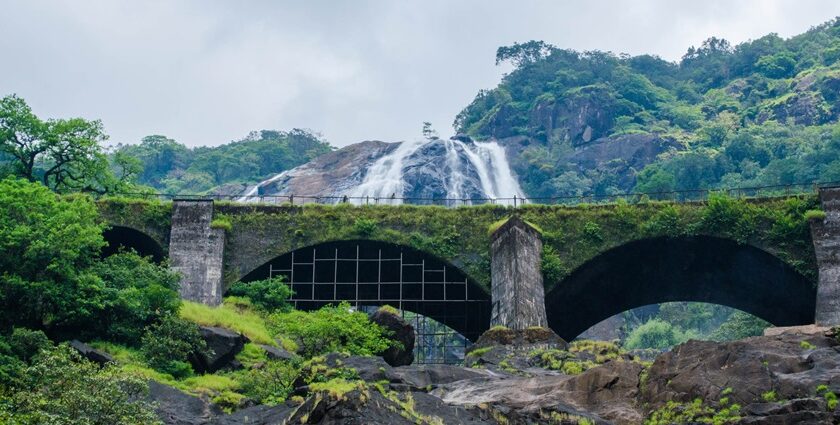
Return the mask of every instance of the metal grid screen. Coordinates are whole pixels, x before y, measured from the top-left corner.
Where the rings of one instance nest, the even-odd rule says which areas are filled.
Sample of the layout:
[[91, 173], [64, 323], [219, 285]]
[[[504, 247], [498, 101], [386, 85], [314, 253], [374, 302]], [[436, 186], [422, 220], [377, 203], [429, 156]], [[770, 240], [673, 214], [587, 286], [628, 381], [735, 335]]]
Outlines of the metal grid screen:
[[415, 361], [419, 363], [460, 363], [463, 359], [463, 352], [470, 339], [474, 339], [489, 323], [489, 295], [474, 286], [460, 270], [430, 256], [409, 248], [382, 242], [364, 241], [344, 241], [327, 243], [297, 250], [277, 258], [248, 276], [245, 280], [283, 276], [295, 293], [290, 300], [297, 309], [312, 310], [330, 304], [346, 301], [358, 308], [388, 304], [404, 312], [404, 316], [414, 326], [417, 337], [415, 344]]

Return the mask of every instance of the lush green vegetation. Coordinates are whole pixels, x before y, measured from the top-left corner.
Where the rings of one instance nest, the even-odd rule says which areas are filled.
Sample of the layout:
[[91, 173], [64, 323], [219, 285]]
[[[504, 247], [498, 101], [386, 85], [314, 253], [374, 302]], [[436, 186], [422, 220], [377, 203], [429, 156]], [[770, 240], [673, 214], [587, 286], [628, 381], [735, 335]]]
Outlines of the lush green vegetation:
[[[0, 179], [0, 267], [0, 299], [3, 309], [0, 319], [0, 422], [25, 424], [116, 423], [157, 423], [150, 406], [140, 401], [149, 379], [196, 394], [204, 394], [228, 411], [241, 407], [248, 400], [271, 404], [283, 402], [290, 394], [293, 382], [300, 377], [310, 383], [351, 376], [326, 372], [321, 360], [312, 360], [313, 356], [334, 351], [357, 355], [372, 355], [392, 345], [384, 330], [345, 304], [309, 313], [292, 310], [286, 301], [291, 292], [279, 279], [254, 282], [251, 286], [237, 286], [234, 290], [240, 297], [228, 297], [218, 308], [179, 300], [177, 289], [179, 277], [164, 264], [157, 264], [128, 250], [100, 258], [104, 228], [95, 202], [87, 195], [58, 195], [42, 184], [14, 178]], [[239, 371], [197, 375], [190, 360], [207, 349], [197, 325], [220, 326], [245, 334], [251, 341], [237, 357], [248, 368]], [[51, 340], [61, 341], [73, 338], [89, 341], [92, 346], [111, 354], [117, 363], [103, 368], [83, 360], [67, 345], [54, 346]], [[119, 208], [134, 208], [140, 204], [150, 207], [149, 218], [168, 210], [157, 202], [119, 201]], [[290, 352], [293, 360], [271, 360], [259, 344], [282, 348]]]
[[[575, 269], [604, 252], [632, 241], [654, 237], [689, 237], [697, 235], [717, 236], [756, 246], [774, 254], [810, 278], [816, 278], [813, 250], [806, 211], [816, 209], [819, 203], [814, 195], [753, 201], [712, 193], [706, 202], [677, 204], [654, 201], [644, 201], [636, 204], [580, 205], [573, 207], [538, 205], [527, 205], [514, 210], [508, 207], [491, 205], [451, 208], [432, 206], [355, 206], [349, 205], [261, 206], [225, 204], [218, 205], [218, 210], [231, 220], [234, 231], [228, 242], [242, 253], [267, 260], [302, 247], [338, 240], [367, 239], [405, 245], [447, 260], [484, 286], [489, 286], [489, 229], [514, 213], [541, 229], [544, 246], [542, 264], [546, 287], [551, 288]], [[285, 236], [266, 240], [265, 245], [258, 245], [246, 238], [247, 243], [238, 244], [238, 234], [268, 234]], [[365, 236], [359, 233], [358, 222], [373, 223], [365, 226]], [[231, 282], [242, 276], [228, 275]]]
[[[788, 40], [772, 34], [734, 46], [724, 40], [711, 37], [698, 48], [691, 47], [679, 63], [671, 63], [652, 55], [630, 56], [598, 51], [579, 53], [535, 41], [498, 48], [497, 62], [510, 62], [514, 68], [495, 89], [482, 91], [455, 119], [455, 128], [476, 138], [527, 136], [531, 141], [514, 165], [529, 196], [607, 195], [632, 190], [644, 192], [710, 188], [744, 187], [840, 180], [840, 128], [837, 124], [840, 80], [840, 20], [835, 19]], [[562, 162], [573, 148], [601, 137], [615, 138], [627, 134], [644, 134], [673, 140], [674, 147], [628, 181], [604, 168], [579, 170], [575, 164]]]
[[81, 359], [75, 351], [65, 344], [53, 346], [43, 333], [17, 329], [7, 338], [0, 338], [0, 424], [52, 424], [61, 425], [82, 424], [91, 425], [111, 423], [154, 424], [160, 423], [151, 406], [137, 398], [144, 395], [148, 388], [147, 383], [139, 375], [125, 372], [109, 365], [101, 369], [99, 365]]
[[695, 302], [670, 302], [635, 309], [622, 313], [623, 324], [620, 342], [625, 349], [644, 349], [665, 350], [690, 339], [722, 341], [734, 340], [762, 334], [771, 324], [750, 314], [725, 306]]
[[253, 184], [275, 174], [304, 163], [333, 149], [317, 135], [305, 130], [294, 129], [288, 132], [268, 130], [253, 132], [244, 139], [216, 147], [205, 147], [189, 148], [173, 140], [160, 135], [146, 136], [138, 145], [119, 145], [114, 154], [138, 159], [142, 167], [137, 176], [137, 182], [165, 193], [204, 193], [216, 190], [227, 184], [235, 184], [234, 190], [227, 190], [235, 195], [243, 190], [242, 185]]

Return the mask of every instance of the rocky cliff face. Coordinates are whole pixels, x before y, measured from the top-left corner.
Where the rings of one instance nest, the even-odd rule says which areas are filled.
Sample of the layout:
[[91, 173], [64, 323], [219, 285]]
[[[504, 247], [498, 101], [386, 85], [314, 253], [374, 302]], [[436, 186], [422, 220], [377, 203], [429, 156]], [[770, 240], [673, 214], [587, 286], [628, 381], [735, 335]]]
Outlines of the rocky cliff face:
[[248, 201], [261, 196], [265, 197], [297, 195], [300, 202], [311, 202], [317, 200], [301, 196], [328, 198], [335, 203], [347, 195], [353, 203], [400, 203], [399, 198], [409, 198], [411, 203], [425, 202], [429, 199], [439, 199], [441, 203], [460, 205], [471, 199], [523, 197], [523, 193], [510, 169], [504, 149], [495, 142], [476, 142], [464, 137], [445, 140], [436, 138], [409, 142], [393, 143], [370, 141], [352, 145], [324, 155], [311, 162], [275, 176], [250, 189], [241, 200]]

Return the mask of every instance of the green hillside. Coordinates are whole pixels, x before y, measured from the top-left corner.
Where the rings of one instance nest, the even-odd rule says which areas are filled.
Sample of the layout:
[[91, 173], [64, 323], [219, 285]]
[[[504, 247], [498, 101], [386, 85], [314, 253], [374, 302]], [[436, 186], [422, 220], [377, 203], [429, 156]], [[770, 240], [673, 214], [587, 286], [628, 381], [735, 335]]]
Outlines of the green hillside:
[[[476, 139], [501, 138], [516, 157], [512, 163], [529, 196], [603, 195], [628, 191], [656, 191], [724, 187], [737, 187], [840, 180], [840, 126], [836, 125], [840, 111], [840, 19], [835, 19], [787, 40], [772, 34], [734, 46], [722, 39], [709, 38], [699, 48], [691, 47], [677, 64], [650, 55], [630, 56], [598, 51], [577, 52], [534, 41], [497, 49], [496, 63], [509, 62], [515, 66], [494, 89], [482, 91], [455, 119], [455, 129]], [[580, 152], [594, 143], [600, 146], [598, 154]], [[638, 150], [643, 143], [652, 146], [643, 152]]]

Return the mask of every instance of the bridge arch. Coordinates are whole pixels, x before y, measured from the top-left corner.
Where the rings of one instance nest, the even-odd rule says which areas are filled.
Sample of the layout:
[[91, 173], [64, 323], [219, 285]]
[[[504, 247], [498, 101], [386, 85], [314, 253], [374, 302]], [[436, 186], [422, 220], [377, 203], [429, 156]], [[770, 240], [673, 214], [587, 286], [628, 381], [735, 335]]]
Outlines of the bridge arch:
[[344, 240], [320, 243], [297, 249], [278, 256], [249, 272], [240, 281], [247, 282], [283, 275], [295, 293], [290, 301], [300, 310], [314, 310], [326, 305], [346, 301], [357, 306], [376, 306], [388, 304], [396, 308], [429, 317], [456, 331], [471, 341], [475, 341], [489, 326], [491, 306], [489, 293], [461, 270], [450, 263], [431, 254], [406, 246], [386, 242], [369, 240]]
[[816, 297], [815, 284], [777, 257], [758, 248], [727, 239], [707, 236], [677, 238], [661, 237], [633, 241], [607, 251], [588, 261], [555, 286], [546, 296], [546, 307], [549, 326], [563, 338], [571, 340], [590, 327], [611, 316], [633, 308], [670, 301], [692, 301], [712, 303], [736, 308], [761, 318], [777, 326], [799, 325], [813, 323]]
[[153, 237], [141, 231], [131, 227], [116, 225], [111, 225], [103, 231], [103, 237], [107, 244], [102, 250], [101, 255], [105, 257], [115, 254], [121, 249], [132, 249], [140, 255], [151, 257], [153, 261], [159, 263], [163, 261], [165, 257], [165, 250]]

